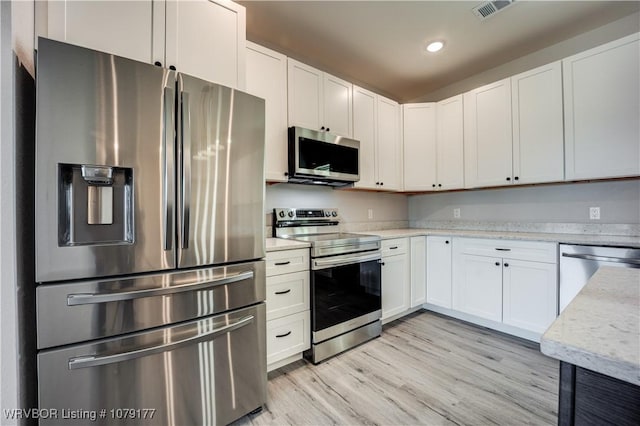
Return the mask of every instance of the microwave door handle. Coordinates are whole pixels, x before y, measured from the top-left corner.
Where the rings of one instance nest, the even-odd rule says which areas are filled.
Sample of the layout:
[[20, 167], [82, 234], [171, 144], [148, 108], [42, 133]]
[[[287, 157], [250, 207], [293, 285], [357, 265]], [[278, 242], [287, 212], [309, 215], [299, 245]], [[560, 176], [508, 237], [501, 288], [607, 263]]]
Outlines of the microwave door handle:
[[[128, 361], [142, 357], [173, 350], [186, 346], [196, 344], [208, 340], [212, 340], [222, 335], [248, 325], [254, 321], [254, 316], [250, 315], [242, 318], [230, 324], [174, 342], [162, 344], [156, 346], [143, 348], [115, 354], [99, 356], [94, 355], [74, 357], [68, 360], [68, 367], [70, 370], [107, 365], [119, 362]], [[198, 327], [197, 323], [194, 328]]]
[[162, 179], [163, 181], [162, 194], [163, 233], [164, 249], [166, 251], [172, 250], [173, 242], [174, 191], [174, 148], [175, 126], [174, 118], [175, 114], [174, 107], [174, 90], [169, 87], [165, 87], [164, 92], [163, 104], [164, 112], [163, 141], [162, 160], [163, 164]]
[[183, 91], [181, 94], [181, 137], [182, 153], [181, 157], [182, 167], [182, 235], [181, 249], [188, 249], [189, 243], [190, 210], [191, 194], [191, 131], [189, 94]]
[[566, 253], [562, 253], [562, 256], [572, 258], [587, 260], [598, 261], [602, 261], [606, 262], [617, 263], [640, 266], [640, 259], [628, 258], [624, 258], [609, 256], [604, 256], [588, 254], [580, 254]]
[[191, 291], [206, 289], [254, 278], [254, 273], [252, 270], [214, 279], [198, 280], [184, 284], [168, 287], [151, 288], [140, 290], [128, 291], [112, 293], [80, 293], [67, 295], [67, 305], [71, 306], [114, 302], [131, 300], [148, 297], [160, 296]]

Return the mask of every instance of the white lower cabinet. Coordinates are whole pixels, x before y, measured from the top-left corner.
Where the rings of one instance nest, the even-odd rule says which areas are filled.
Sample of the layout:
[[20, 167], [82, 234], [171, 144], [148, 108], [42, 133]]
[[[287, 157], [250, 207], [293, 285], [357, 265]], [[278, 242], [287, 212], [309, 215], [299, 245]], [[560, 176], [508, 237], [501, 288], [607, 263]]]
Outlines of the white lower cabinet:
[[426, 290], [426, 301], [427, 303], [450, 309], [452, 305], [452, 239], [450, 236], [427, 236], [426, 279], [427, 283]]
[[426, 299], [426, 237], [422, 236], [410, 237], [410, 291], [411, 295], [410, 300], [410, 307], [413, 308], [421, 305], [425, 303]]
[[397, 238], [397, 239], [382, 240], [382, 269], [381, 273], [382, 313], [382, 320], [384, 321], [409, 309], [410, 305], [410, 294], [411, 290], [409, 256], [407, 248], [408, 238]]
[[267, 253], [266, 303], [267, 315], [266, 339], [267, 343], [267, 366], [268, 372], [301, 358], [304, 351], [310, 348], [310, 292], [309, 249], [297, 249], [271, 252]]
[[[466, 320], [473, 321], [478, 318], [480, 324], [534, 340], [538, 339], [557, 316], [557, 248], [555, 243], [494, 240], [466, 238], [455, 238], [453, 246], [453, 270], [452, 307], [454, 311], [470, 315]], [[489, 320], [485, 324], [482, 320]]]

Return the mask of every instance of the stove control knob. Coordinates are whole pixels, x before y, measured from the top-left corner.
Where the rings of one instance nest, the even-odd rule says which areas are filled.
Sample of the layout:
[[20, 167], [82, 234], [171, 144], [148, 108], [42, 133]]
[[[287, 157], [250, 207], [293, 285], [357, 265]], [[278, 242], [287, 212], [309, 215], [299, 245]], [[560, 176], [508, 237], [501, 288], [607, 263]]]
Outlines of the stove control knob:
[[325, 211], [325, 216], [328, 217], [332, 214], [331, 213], [330, 211]]
[[337, 213], [336, 211], [332, 211], [331, 214], [333, 217], [337, 217]]
[[294, 212], [293, 211], [289, 211], [288, 214], [288, 215], [291, 219], [294, 215]]
[[278, 215], [282, 218], [285, 216], [285, 212], [284, 211], [280, 211]]

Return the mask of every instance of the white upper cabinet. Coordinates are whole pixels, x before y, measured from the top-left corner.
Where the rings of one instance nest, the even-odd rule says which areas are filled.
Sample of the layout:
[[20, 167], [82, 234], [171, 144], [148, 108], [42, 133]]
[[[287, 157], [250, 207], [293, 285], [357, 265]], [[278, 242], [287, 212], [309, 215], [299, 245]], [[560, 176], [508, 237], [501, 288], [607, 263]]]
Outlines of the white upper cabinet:
[[437, 121], [437, 185], [436, 189], [440, 190], [459, 189], [464, 187], [464, 145], [463, 130], [464, 126], [463, 117], [463, 95], [458, 95], [436, 103]]
[[511, 107], [511, 89], [510, 78], [481, 87], [464, 94], [464, 134], [465, 188], [507, 185], [511, 182], [512, 172], [512, 130]]
[[513, 125], [513, 184], [521, 184], [560, 181], [564, 179], [563, 115], [562, 108], [562, 75], [560, 62], [556, 62], [522, 73], [511, 78]]
[[164, 1], [91, 1], [62, 0], [58, 1], [36, 1], [37, 35], [149, 63], [164, 62], [165, 21], [165, 12]]
[[407, 104], [403, 105], [404, 165], [404, 191], [416, 191], [458, 189], [464, 187], [463, 124], [463, 101], [462, 94], [436, 103]]
[[386, 190], [400, 190], [402, 186], [402, 166], [401, 149], [400, 108], [398, 103], [378, 95], [377, 102], [377, 148], [378, 156], [377, 163], [379, 189]]
[[400, 113], [400, 107], [396, 102], [354, 85], [353, 116], [353, 138], [360, 141], [360, 181], [355, 183], [355, 188], [396, 191], [401, 189], [401, 164]]
[[416, 104], [406, 104], [402, 105], [403, 113], [403, 133], [404, 181], [404, 191], [423, 191], [435, 189], [437, 185], [436, 148], [436, 103], [418, 103]]
[[203, 79], [237, 88], [245, 88], [245, 7], [228, 0], [199, 0], [185, 1], [169, 0], [111, 1], [92, 1], [58, 0], [37, 2], [36, 25], [38, 35], [133, 59], [176, 69]]
[[265, 99], [265, 177], [267, 181], [282, 182], [287, 181], [286, 173], [288, 169], [287, 154], [288, 145], [287, 124], [287, 57], [279, 53], [247, 41], [246, 68], [246, 90], [250, 93]]
[[634, 34], [562, 60], [563, 72], [565, 131], [565, 168], [567, 180], [631, 176], [640, 174], [640, 34]]
[[192, 0], [188, 1], [168, 0], [166, 4], [166, 65], [175, 66], [177, 70], [213, 82], [240, 89], [245, 89], [245, 56], [246, 30], [245, 7], [228, 0]]
[[378, 185], [376, 185], [377, 168], [376, 139], [377, 117], [377, 95], [374, 93], [360, 87], [354, 86], [353, 93], [353, 138], [360, 142], [360, 180], [354, 184], [356, 188], [371, 189], [378, 189]]
[[352, 102], [353, 84], [290, 58], [288, 58], [288, 118], [289, 126], [297, 126], [314, 130], [320, 130], [347, 137], [352, 137]]

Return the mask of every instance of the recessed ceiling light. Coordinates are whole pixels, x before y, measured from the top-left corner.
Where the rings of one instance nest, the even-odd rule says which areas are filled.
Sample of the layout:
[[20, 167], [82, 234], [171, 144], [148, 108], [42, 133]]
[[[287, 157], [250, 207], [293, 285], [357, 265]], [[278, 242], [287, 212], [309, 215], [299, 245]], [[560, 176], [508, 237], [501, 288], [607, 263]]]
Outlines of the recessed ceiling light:
[[444, 44], [443, 42], [439, 41], [433, 41], [435, 42], [431, 42], [427, 47], [426, 50], [432, 53], [433, 53], [437, 52], [443, 48]]

